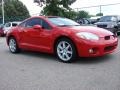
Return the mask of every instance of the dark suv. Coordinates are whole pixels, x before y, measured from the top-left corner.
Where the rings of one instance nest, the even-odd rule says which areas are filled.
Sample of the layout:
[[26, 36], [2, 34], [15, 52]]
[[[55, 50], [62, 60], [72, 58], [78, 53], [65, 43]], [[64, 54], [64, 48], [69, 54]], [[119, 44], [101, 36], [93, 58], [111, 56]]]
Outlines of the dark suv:
[[116, 34], [116, 33], [120, 32], [120, 16], [115, 15], [111, 15], [109, 16], [105, 16], [101, 17], [99, 21], [96, 23], [97, 27], [108, 29], [110, 31]]

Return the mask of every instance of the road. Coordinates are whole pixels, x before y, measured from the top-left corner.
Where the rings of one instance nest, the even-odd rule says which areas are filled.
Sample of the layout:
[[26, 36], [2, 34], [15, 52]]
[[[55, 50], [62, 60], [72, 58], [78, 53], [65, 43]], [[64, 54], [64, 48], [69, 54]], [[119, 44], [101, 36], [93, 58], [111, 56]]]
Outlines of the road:
[[29, 52], [24, 51], [18, 54], [14, 54], [10, 53], [6, 44], [5, 39], [0, 37], [0, 90], [120, 90], [120, 36], [119, 39], [119, 45], [117, 49], [113, 54], [107, 55], [103, 57], [91, 58], [79, 58], [81, 59], [73, 63], [64, 63], [57, 61], [57, 59], [52, 55], [45, 54], [41, 53]]

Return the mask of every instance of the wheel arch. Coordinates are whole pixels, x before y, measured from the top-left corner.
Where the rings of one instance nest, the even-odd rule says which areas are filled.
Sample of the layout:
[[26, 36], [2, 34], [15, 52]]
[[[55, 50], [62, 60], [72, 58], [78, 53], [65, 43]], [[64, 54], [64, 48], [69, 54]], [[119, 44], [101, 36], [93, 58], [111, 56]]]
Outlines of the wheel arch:
[[77, 45], [75, 44], [74, 39], [71, 38], [67, 36], [64, 35], [57, 37], [54, 42], [53, 46], [53, 50], [55, 54], [55, 48], [58, 41], [58, 40], [63, 39], [68, 39], [72, 42], [75, 47], [77, 55], [78, 55]]
[[11, 37], [15, 37], [12, 35], [8, 36], [7, 37], [7, 45], [9, 45], [9, 40]]
[[13, 35], [9, 35], [7, 38], [7, 45], [9, 45], [9, 40], [10, 38], [14, 38], [16, 41], [16, 37]]

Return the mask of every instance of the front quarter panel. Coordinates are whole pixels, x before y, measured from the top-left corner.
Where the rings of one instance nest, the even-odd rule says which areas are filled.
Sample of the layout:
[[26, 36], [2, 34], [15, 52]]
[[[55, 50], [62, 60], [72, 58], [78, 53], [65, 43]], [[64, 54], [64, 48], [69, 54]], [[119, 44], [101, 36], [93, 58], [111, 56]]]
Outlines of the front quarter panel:
[[[13, 28], [7, 32], [6, 38], [7, 42], [8, 45], [8, 41], [10, 37], [14, 37], [18, 43], [20, 39], [18, 29], [20, 28], [16, 27], [14, 28]], [[18, 44], [19, 46], [19, 43]]]
[[[68, 38], [73, 41], [74, 45], [75, 43], [75, 39], [76, 37], [74, 32], [71, 31], [73, 30], [67, 30], [60, 27], [55, 27], [53, 30], [53, 36], [52, 34], [53, 38], [52, 44], [53, 47], [55, 43], [56, 43], [58, 39], [64, 37]], [[52, 50], [54, 53], [54, 47], [53, 48], [52, 46]]]

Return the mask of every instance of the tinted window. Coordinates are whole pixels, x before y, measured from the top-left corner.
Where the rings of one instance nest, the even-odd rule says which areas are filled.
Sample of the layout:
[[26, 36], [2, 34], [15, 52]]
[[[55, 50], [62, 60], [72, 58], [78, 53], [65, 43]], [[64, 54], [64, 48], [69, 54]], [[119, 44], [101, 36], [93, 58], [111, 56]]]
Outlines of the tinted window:
[[41, 28], [47, 29], [51, 29], [50, 25], [45, 21], [39, 18], [32, 18], [34, 19], [30, 19], [20, 24], [19, 25], [19, 26], [24, 27], [33, 27], [35, 25], [41, 25], [43, 27]]
[[42, 27], [45, 29], [51, 29], [50, 25], [46, 22], [43, 20], [42, 21]]
[[33, 27], [35, 25], [41, 25], [42, 24], [42, 20], [38, 18], [32, 18], [34, 19], [27, 20], [26, 25], [24, 26], [29, 27]]
[[13, 28], [14, 27], [17, 26], [17, 23], [12, 23]]
[[51, 29], [50, 25], [45, 21], [39, 18], [32, 18], [34, 19], [30, 19], [20, 24], [19, 26], [21, 26], [25, 27], [23, 26], [28, 27], [33, 27], [35, 25], [41, 25], [43, 29]]

